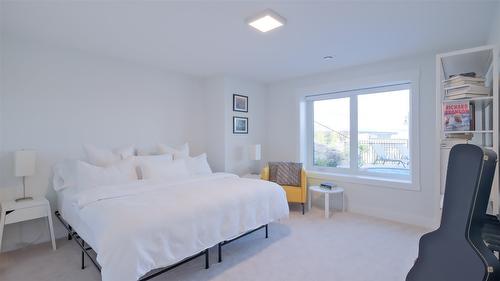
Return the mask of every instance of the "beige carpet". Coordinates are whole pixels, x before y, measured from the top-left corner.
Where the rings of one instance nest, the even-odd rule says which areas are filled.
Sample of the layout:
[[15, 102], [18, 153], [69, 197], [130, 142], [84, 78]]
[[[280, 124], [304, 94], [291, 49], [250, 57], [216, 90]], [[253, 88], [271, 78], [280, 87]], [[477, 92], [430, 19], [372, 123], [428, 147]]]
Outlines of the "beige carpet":
[[[224, 261], [218, 264], [216, 260], [217, 248], [210, 249], [211, 266], [209, 270], [204, 270], [204, 259], [200, 257], [152, 280], [247, 280], [320, 281], [324, 280], [341, 281], [402, 281], [417, 255], [418, 239], [425, 231], [424, 229], [348, 213], [336, 213], [328, 220], [324, 219], [322, 210], [314, 209], [302, 216], [297, 210], [293, 210], [289, 219], [270, 225], [270, 239], [264, 239], [264, 230], [257, 232], [224, 247], [223, 252]], [[80, 270], [80, 252], [78, 246], [72, 241], [58, 240], [58, 251], [52, 251], [48, 243], [34, 246], [21, 250], [0, 254], [0, 281], [67, 281], [100, 280], [100, 275], [88, 260], [86, 270]]]

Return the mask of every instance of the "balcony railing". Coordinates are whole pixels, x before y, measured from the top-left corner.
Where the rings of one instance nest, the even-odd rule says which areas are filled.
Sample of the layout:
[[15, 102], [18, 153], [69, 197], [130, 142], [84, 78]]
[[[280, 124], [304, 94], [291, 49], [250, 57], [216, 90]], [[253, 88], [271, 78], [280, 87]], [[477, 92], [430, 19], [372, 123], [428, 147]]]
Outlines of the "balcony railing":
[[360, 162], [361, 166], [375, 164], [386, 166], [400, 166], [407, 167], [409, 163], [408, 143], [408, 139], [367, 139], [367, 140], [358, 140]]
[[[408, 139], [380, 138], [375, 138], [363, 139], [358, 141], [358, 166], [364, 168], [403, 168], [408, 169], [410, 164], [409, 149], [409, 144]], [[315, 121], [315, 125], [327, 130], [336, 140], [332, 142], [332, 139], [327, 143], [319, 143], [315, 141], [314, 146], [314, 157], [315, 165], [335, 167], [344, 166], [349, 163], [348, 155], [349, 147], [349, 133], [339, 131], [331, 128], [324, 124]]]
[[[358, 140], [359, 155], [358, 166], [364, 168], [402, 168], [407, 169], [410, 163], [408, 144], [409, 144], [407, 139], [389, 139], [373, 138], [373, 139]], [[337, 167], [343, 166], [348, 163], [349, 139], [345, 138], [336, 141], [336, 149], [329, 145], [319, 143], [315, 143], [315, 165]]]

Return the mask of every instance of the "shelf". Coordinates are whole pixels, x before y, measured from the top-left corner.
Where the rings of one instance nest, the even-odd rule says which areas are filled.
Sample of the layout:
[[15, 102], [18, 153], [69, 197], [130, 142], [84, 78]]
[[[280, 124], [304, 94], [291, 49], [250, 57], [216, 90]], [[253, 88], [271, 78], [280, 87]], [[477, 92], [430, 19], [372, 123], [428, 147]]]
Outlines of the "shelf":
[[447, 99], [443, 100], [443, 103], [447, 103], [462, 102], [466, 101], [475, 102], [481, 102], [488, 101], [488, 102], [493, 100], [493, 98], [492, 96], [489, 96], [485, 97], [477, 97], [471, 98], [457, 99], [453, 100]]
[[447, 99], [443, 100], [443, 103], [449, 103], [465, 101], [492, 101], [493, 99], [493, 97], [491, 96], [488, 96], [486, 97], [467, 98], [463, 99], [449, 100]]
[[444, 131], [445, 134], [456, 134], [473, 133], [471, 134], [478, 133], [493, 133], [493, 130], [476, 130], [474, 131]]
[[[442, 122], [436, 122], [437, 140], [440, 150], [438, 165], [439, 176], [436, 177], [436, 186], [440, 186], [440, 194], [443, 195], [445, 191], [446, 174], [450, 149], [454, 145], [460, 143], [468, 143], [477, 145], [486, 149], [490, 149], [498, 152], [499, 134], [499, 104], [498, 100], [499, 94], [499, 48], [493, 45], [479, 47], [449, 52], [436, 55], [436, 114], [437, 120]], [[442, 82], [452, 75], [475, 72], [477, 76], [485, 79], [485, 86], [492, 88], [489, 96], [481, 96], [452, 100], [446, 99], [446, 89]], [[476, 130], [452, 131], [446, 131], [444, 111], [447, 105], [460, 102], [472, 104], [475, 108], [473, 118]], [[488, 214], [500, 214], [500, 187], [499, 167], [497, 166], [495, 176], [493, 180], [491, 193], [488, 204]]]
[[485, 145], [474, 143], [469, 140], [464, 139], [449, 141], [447, 139], [443, 139], [443, 140], [440, 145], [440, 148], [450, 148], [458, 144], [471, 144], [479, 146], [486, 149], [494, 150], [494, 147], [490, 145]]
[[445, 78], [446, 80], [450, 75], [469, 72], [475, 72], [478, 76], [485, 77], [492, 63], [494, 57], [493, 52], [494, 46], [487, 46], [483, 47], [475, 48], [455, 52], [451, 52], [446, 54], [441, 54], [441, 63]]

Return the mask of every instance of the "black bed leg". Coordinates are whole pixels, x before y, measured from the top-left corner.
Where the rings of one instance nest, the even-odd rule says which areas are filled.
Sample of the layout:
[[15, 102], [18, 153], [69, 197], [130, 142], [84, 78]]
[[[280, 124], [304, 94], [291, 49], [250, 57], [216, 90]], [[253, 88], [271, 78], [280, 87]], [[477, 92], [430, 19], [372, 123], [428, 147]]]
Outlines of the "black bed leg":
[[[81, 252], [81, 268], [82, 270], [85, 269], [85, 263], [84, 256], [85, 254], [83, 250]], [[86, 242], [82, 241], [83, 248], [85, 248], [85, 243]]]
[[222, 261], [222, 254], [221, 252], [222, 248], [221, 250], [222, 246], [221, 243], [218, 243], [218, 263], [221, 263]]
[[267, 240], [268, 236], [268, 224], [266, 224], [265, 227], [265, 237]]
[[302, 207], [302, 213], [304, 216], [305, 212], [305, 204], [303, 203], [301, 203]]
[[205, 269], [209, 269], [209, 251], [207, 248], [205, 251]]
[[69, 230], [67, 238], [69, 240], [73, 239], [72, 238], [71, 234], [72, 228], [73, 227], [69, 226]]
[[81, 268], [82, 270], [85, 269], [84, 255], [84, 251], [82, 249], [81, 254]]

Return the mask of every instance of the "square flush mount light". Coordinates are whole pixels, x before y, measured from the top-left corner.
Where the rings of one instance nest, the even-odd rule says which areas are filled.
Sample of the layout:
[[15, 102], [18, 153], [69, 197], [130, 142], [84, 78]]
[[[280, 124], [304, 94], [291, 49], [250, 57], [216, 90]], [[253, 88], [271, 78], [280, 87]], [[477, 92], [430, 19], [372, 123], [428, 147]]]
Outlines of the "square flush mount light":
[[251, 26], [260, 31], [264, 33], [284, 25], [286, 23], [286, 19], [280, 16], [275, 12], [271, 10], [266, 10], [258, 15], [247, 20], [247, 23]]

